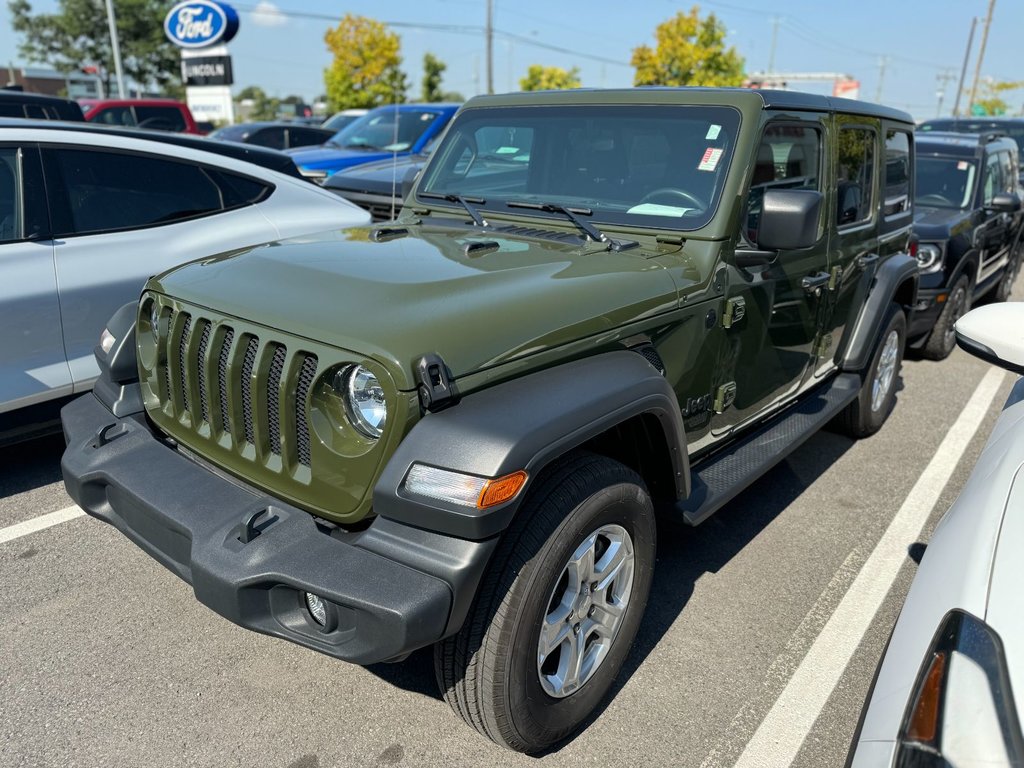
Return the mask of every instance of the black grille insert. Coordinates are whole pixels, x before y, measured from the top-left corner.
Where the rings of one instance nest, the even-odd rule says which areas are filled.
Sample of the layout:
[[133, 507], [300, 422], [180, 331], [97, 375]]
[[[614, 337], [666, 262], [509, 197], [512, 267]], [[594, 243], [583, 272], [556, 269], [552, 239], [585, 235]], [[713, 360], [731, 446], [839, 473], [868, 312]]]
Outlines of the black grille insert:
[[306, 418], [305, 407], [308, 395], [316, 374], [319, 359], [314, 355], [309, 355], [304, 358], [299, 374], [296, 390], [296, 445], [299, 462], [307, 467], [311, 466], [310, 439], [308, 424]]
[[211, 324], [207, 321], [201, 321], [202, 327], [199, 344], [197, 364], [197, 379], [199, 388], [201, 417], [203, 422], [210, 423], [210, 411], [207, 390], [206, 367], [206, 357], [209, 347], [211, 332]]
[[268, 430], [270, 441], [270, 450], [279, 457], [281, 454], [280, 401], [280, 389], [286, 354], [286, 347], [277, 344], [270, 365], [267, 389]]
[[192, 323], [192, 319], [190, 315], [186, 314], [183, 324], [180, 337], [178, 352], [178, 357], [181, 392], [183, 407], [183, 411], [188, 412], [190, 409], [188, 392], [187, 371], [187, 349]]
[[259, 341], [257, 337], [251, 336], [245, 349], [242, 371], [241, 387], [245, 438], [249, 443], [255, 445], [254, 406], [252, 394], [252, 375], [255, 364]]
[[218, 361], [218, 389], [222, 427], [223, 431], [228, 434], [232, 434], [228, 401], [228, 390], [229, 386], [227, 365], [229, 361], [234, 335], [233, 329], [228, 328], [223, 336]]

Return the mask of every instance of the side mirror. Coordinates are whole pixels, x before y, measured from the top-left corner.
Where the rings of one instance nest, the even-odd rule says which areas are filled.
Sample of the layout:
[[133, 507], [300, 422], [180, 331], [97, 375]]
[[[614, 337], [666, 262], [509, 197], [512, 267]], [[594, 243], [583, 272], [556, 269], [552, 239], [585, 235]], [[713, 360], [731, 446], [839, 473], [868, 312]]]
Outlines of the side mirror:
[[818, 241], [818, 227], [823, 196], [820, 192], [812, 190], [778, 189], [765, 190], [759, 224], [758, 239], [758, 247], [765, 250], [790, 250], [810, 247]]
[[408, 200], [409, 197], [421, 169], [421, 167], [412, 167], [407, 170], [402, 179], [401, 184], [401, 196], [403, 201]]
[[1024, 302], [1009, 302], [986, 305], [972, 310], [958, 320], [955, 325], [956, 340], [959, 346], [972, 355], [1015, 373], [1024, 374]]
[[987, 207], [989, 209], [997, 212], [1014, 213], [1021, 209], [1021, 200], [1016, 194], [1010, 193], [1001, 193], [995, 195]]

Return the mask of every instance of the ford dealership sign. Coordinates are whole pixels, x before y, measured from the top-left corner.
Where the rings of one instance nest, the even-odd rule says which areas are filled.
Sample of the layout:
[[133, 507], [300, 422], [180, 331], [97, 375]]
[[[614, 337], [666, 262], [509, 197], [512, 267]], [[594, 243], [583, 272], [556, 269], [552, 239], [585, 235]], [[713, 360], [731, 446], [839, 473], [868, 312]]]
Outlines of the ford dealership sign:
[[165, 33], [172, 42], [183, 48], [201, 48], [227, 42], [235, 36], [239, 23], [237, 12], [229, 6], [213, 0], [191, 0], [176, 4], [169, 12], [164, 23]]

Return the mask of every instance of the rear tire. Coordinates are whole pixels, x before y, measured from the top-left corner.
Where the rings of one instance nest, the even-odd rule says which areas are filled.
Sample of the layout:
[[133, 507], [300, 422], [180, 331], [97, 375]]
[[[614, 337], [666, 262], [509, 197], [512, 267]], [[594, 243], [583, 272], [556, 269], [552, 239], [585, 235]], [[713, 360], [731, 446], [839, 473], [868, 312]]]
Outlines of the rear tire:
[[907, 325], [904, 313], [898, 305], [892, 304], [888, 313], [884, 329], [880, 336], [868, 367], [864, 372], [861, 389], [857, 397], [840, 414], [837, 421], [840, 431], [856, 439], [869, 436], [878, 431], [887, 419], [895, 404], [897, 387], [905, 345]]
[[1024, 250], [1024, 227], [1023, 225], [1011, 248], [1008, 262], [1004, 269], [1004, 273], [993, 295], [994, 301], [1003, 302], [1009, 300], [1015, 282], [1021, 267], [1022, 250]]
[[652, 503], [641, 478], [625, 465], [601, 456], [574, 452], [548, 468], [538, 480], [497, 549], [461, 631], [435, 645], [435, 670], [440, 690], [455, 712], [484, 736], [512, 750], [531, 753], [545, 749], [575, 731], [605, 698], [634, 641], [648, 598], [654, 568], [656, 527]]
[[954, 326], [957, 320], [969, 311], [971, 306], [970, 283], [967, 276], [961, 276], [954, 285], [922, 351], [923, 356], [933, 360], [942, 360], [949, 356], [956, 345]]

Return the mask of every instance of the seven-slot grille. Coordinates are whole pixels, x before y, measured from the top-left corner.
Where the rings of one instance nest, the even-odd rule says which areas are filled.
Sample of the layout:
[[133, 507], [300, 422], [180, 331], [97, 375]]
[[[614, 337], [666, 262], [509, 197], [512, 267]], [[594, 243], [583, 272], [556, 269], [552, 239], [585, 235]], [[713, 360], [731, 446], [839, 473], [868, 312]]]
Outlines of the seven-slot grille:
[[251, 446], [260, 460], [267, 460], [271, 455], [280, 457], [284, 468], [297, 465], [311, 466], [310, 431], [307, 421], [307, 402], [318, 366], [317, 356], [310, 352], [289, 349], [284, 343], [237, 330], [227, 323], [217, 323], [186, 311], [180, 311], [169, 318], [161, 344], [156, 381], [164, 382], [160, 400], [169, 406], [179, 421], [190, 421], [193, 430], [211, 433], [220, 440], [227, 438], [235, 449]]

